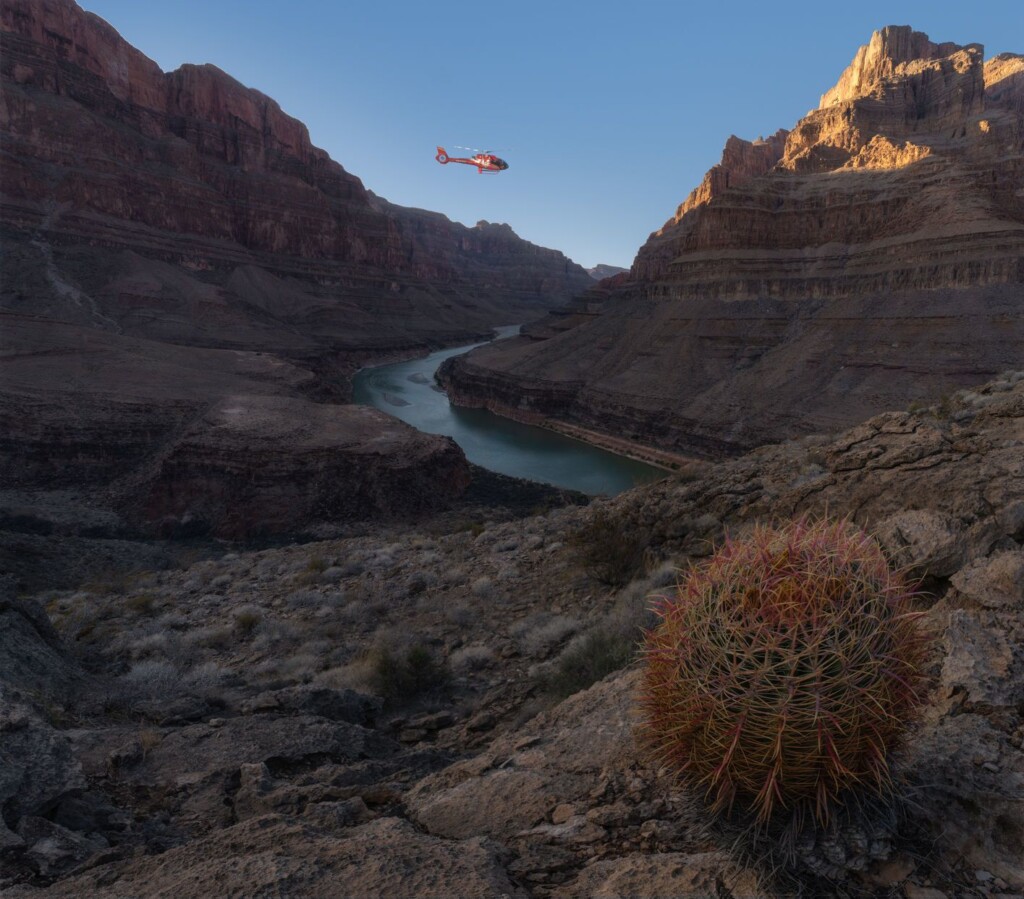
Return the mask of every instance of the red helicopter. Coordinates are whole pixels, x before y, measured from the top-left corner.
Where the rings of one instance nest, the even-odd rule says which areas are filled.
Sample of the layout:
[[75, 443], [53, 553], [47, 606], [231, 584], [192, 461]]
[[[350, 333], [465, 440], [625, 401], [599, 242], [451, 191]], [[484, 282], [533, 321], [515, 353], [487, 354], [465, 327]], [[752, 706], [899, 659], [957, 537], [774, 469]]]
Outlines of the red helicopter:
[[471, 158], [460, 158], [450, 157], [443, 147], [438, 146], [436, 159], [440, 164], [455, 163], [460, 163], [477, 166], [479, 174], [497, 174], [509, 167], [507, 162], [488, 152], [474, 151], [476, 155]]

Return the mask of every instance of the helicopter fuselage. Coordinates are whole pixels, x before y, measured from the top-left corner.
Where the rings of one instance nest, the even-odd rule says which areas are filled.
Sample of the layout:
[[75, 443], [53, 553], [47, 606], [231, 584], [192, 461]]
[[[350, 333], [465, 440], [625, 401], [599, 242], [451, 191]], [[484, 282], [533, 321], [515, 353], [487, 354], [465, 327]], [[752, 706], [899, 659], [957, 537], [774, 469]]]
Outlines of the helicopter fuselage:
[[509, 167], [507, 162], [492, 154], [482, 153], [470, 158], [463, 158], [449, 157], [444, 148], [439, 146], [435, 158], [440, 164], [459, 163], [476, 166], [479, 174], [488, 173], [498, 173], [505, 170]]

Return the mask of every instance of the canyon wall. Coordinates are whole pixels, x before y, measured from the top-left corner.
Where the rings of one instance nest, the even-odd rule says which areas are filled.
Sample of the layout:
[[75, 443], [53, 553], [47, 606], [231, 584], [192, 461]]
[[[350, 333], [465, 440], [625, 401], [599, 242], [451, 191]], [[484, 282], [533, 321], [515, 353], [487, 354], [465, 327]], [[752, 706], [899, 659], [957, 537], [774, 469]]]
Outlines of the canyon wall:
[[311, 141], [307, 128], [271, 99], [211, 65], [187, 65], [166, 74], [101, 19], [68, 0], [12, 0], [0, 6], [0, 136], [3, 152], [0, 217], [4, 262], [0, 317], [6, 355], [0, 399], [0, 491], [96, 490], [134, 526], [156, 533], [204, 533], [236, 538], [287, 532], [325, 521], [426, 511], [461, 493], [469, 479], [467, 463], [455, 445], [347, 405], [350, 373], [365, 362], [415, 353], [488, 334], [493, 326], [530, 320], [593, 283], [586, 271], [560, 253], [522, 241], [508, 225], [481, 223], [469, 228], [436, 214], [383, 201]]
[[[265, 95], [241, 84], [213, 65], [187, 65], [167, 74], [123, 40], [107, 23], [67, 0], [13, 0], [3, 6], [3, 96], [0, 115], [5, 147], [5, 174], [0, 208], [5, 240], [21, 250], [20, 266], [44, 273], [53, 271], [94, 299], [99, 313], [90, 323], [105, 327], [139, 296], [109, 297], [131, 265], [123, 258], [127, 252], [180, 268], [178, 287], [160, 284], [162, 301], [196, 292], [188, 278], [218, 287], [216, 299], [235, 307], [253, 301], [264, 307], [260, 290], [247, 291], [232, 275], [253, 265], [277, 278], [291, 279], [289, 294], [302, 293], [316, 312], [315, 343], [325, 319], [351, 320], [353, 313], [372, 347], [381, 336], [401, 346], [422, 330], [429, 340], [515, 321], [562, 303], [590, 283], [585, 271], [561, 254], [520, 241], [508, 227], [465, 227], [440, 216], [394, 206], [374, 197], [357, 178], [311, 143], [307, 129]], [[294, 321], [287, 308], [277, 311], [302, 331], [309, 322]], [[25, 298], [7, 294], [7, 306], [25, 307]], [[130, 320], [121, 330], [138, 332]], [[41, 297], [32, 296], [34, 313]], [[62, 308], [61, 296], [49, 301]]]
[[629, 274], [592, 288], [575, 303], [528, 328], [520, 340], [480, 350], [448, 367], [445, 377], [456, 399], [523, 417], [560, 419], [701, 456], [731, 453], [801, 433], [835, 429], [887, 408], [940, 399], [943, 394], [1021, 363], [1024, 330], [1024, 57], [1005, 53], [985, 63], [980, 45], [937, 44], [907, 26], [878, 31], [815, 109], [790, 129], [751, 143], [731, 136], [719, 163], [640, 250]]

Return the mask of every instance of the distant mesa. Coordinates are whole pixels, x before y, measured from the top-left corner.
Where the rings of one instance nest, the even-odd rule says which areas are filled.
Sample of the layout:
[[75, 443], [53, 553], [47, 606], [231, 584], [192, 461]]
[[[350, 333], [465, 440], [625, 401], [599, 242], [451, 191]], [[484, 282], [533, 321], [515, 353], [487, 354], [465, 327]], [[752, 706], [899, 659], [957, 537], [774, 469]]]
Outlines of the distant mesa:
[[605, 264], [599, 264], [591, 268], [586, 269], [587, 273], [595, 280], [600, 281], [606, 278], [612, 277], [623, 272], [629, 271], [628, 269], [617, 266]]

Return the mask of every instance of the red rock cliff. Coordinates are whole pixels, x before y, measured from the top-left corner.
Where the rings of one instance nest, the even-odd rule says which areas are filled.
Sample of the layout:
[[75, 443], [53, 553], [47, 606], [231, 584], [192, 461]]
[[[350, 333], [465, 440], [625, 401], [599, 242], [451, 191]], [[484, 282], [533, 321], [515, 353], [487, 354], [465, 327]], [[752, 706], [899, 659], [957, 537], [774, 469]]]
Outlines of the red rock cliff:
[[1024, 57], [1008, 53], [984, 63], [981, 46], [937, 43], [901, 25], [877, 32], [814, 110], [789, 130], [751, 144], [732, 136], [721, 159], [672, 217], [640, 250], [628, 277], [593, 288], [579, 301], [526, 330], [527, 337], [476, 351], [445, 369], [452, 394], [460, 401], [535, 419], [547, 416], [646, 443], [708, 455], [727, 453], [802, 433], [834, 430], [881, 411], [938, 396], [1021, 364], [1024, 341]]
[[851, 295], [881, 289], [910, 289], [1019, 281], [1024, 202], [1006, 187], [1020, 180], [1022, 124], [1013, 107], [1012, 62], [1008, 59], [990, 70], [1004, 85], [986, 99], [982, 47], [935, 43], [904, 25], [877, 31], [822, 100], [791, 132], [780, 132], [769, 142], [751, 146], [730, 137], [721, 165], [711, 170], [700, 187], [638, 253], [632, 276], [641, 291], [654, 296], [787, 297]]
[[[440, 320], [449, 333], [459, 330], [458, 313], [464, 311], [463, 334], [558, 304], [589, 283], [585, 271], [560, 254], [527, 244], [511, 234], [499, 244], [483, 241], [481, 233], [438, 216], [428, 234], [419, 224], [420, 213], [377, 201], [356, 178], [309, 141], [308, 129], [260, 92], [244, 86], [212, 65], [186, 65], [168, 74], [128, 44], [108, 24], [67, 0], [10, 0], [2, 8], [4, 86], [0, 110], [6, 161], [0, 209], [7, 240], [35, 242], [57, 253], [37, 260], [37, 269], [56, 265], [62, 279], [89, 295], [103, 314], [92, 323], [123, 318], [122, 309], [110, 301], [111, 283], [91, 280], [92, 271], [122, 268], [105, 251], [128, 251], [226, 279], [239, 266], [256, 266], [278, 277], [300, 277], [321, 304], [325, 299], [353, 303], [367, 314], [370, 331], [381, 299], [417, 298], [428, 334]], [[391, 338], [387, 307], [383, 310], [380, 332], [368, 344], [404, 343], [419, 329], [415, 307], [403, 336]], [[106, 261], [88, 266], [67, 256], [66, 247], [87, 245]]]

